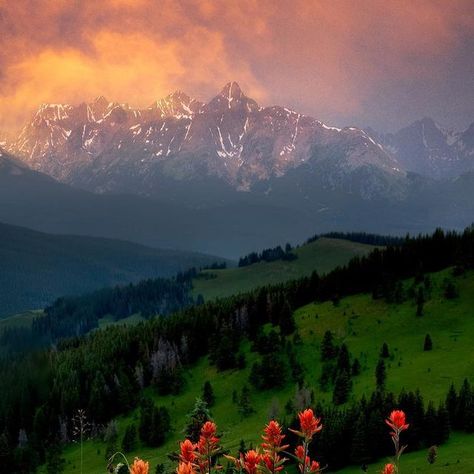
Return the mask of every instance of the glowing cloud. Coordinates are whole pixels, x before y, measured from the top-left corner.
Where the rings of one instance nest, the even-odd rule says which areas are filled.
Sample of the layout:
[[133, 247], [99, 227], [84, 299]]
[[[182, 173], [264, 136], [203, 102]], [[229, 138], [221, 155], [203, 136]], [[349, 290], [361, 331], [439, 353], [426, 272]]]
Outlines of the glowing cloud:
[[474, 75], [471, 46], [474, 45], [474, 14], [471, 0], [366, 1], [354, 2], [350, 0], [319, 1], [249, 0], [219, 2], [210, 0], [104, 0], [100, 2], [72, 2], [68, 0], [17, 0], [0, 2], [0, 129], [13, 129], [23, 122], [40, 102], [80, 102], [100, 95], [136, 106], [144, 106], [178, 88], [205, 101], [227, 81], [237, 80], [248, 94], [265, 103], [287, 104], [323, 119], [335, 121], [361, 121], [384, 126], [397, 125], [417, 116], [440, 112], [467, 120], [472, 113], [473, 93], [469, 83]]

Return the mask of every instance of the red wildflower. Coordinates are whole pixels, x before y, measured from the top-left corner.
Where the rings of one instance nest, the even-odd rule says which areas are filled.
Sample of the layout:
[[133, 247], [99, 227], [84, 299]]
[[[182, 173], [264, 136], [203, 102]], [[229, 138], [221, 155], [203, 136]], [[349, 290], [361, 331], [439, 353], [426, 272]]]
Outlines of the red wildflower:
[[247, 473], [250, 474], [256, 474], [258, 465], [262, 459], [261, 455], [257, 452], [254, 450], [249, 450], [249, 451], [245, 453], [243, 461], [243, 466]]
[[386, 464], [381, 472], [381, 474], [395, 474], [396, 470], [394, 469], [396, 469], [394, 464], [388, 463], [390, 464]]
[[398, 433], [408, 428], [410, 424], [406, 424], [406, 418], [405, 413], [401, 410], [395, 410], [393, 411], [392, 411], [389, 417], [386, 421], [387, 425], [391, 427], [394, 431], [398, 432]]
[[194, 468], [193, 467], [191, 463], [187, 462], [180, 462], [176, 471], [177, 474], [195, 474]]
[[199, 441], [196, 446], [197, 449], [200, 454], [204, 454], [208, 456], [216, 453], [212, 452], [218, 448], [219, 438], [215, 436], [217, 429], [215, 423], [208, 421], [202, 426]]
[[295, 456], [302, 462], [304, 458], [305, 454], [305, 450], [303, 446], [302, 445], [298, 445], [295, 450]]
[[278, 454], [272, 455], [268, 453], [266, 453], [262, 456], [262, 460], [267, 468], [269, 472], [273, 473], [281, 471], [284, 469], [284, 464], [286, 460], [285, 458], [281, 458]]
[[312, 461], [309, 468], [309, 472], [312, 473], [318, 473], [320, 469], [320, 464], [316, 461]]
[[286, 437], [282, 433], [281, 427], [277, 421], [272, 420], [265, 426], [264, 430], [264, 434], [262, 437], [265, 442], [261, 445], [265, 448], [280, 447], [282, 440]]
[[136, 457], [133, 463], [130, 468], [130, 473], [133, 474], [148, 474], [149, 472], [149, 463], [142, 460]]
[[193, 443], [188, 439], [184, 440], [186, 441], [180, 443], [180, 461], [184, 462], [191, 463], [195, 460], [195, 452], [194, 454], [195, 447]]
[[201, 430], [201, 434], [205, 439], [209, 440], [215, 436], [217, 429], [216, 424], [211, 421], [207, 421], [202, 427]]
[[320, 419], [315, 417], [313, 413], [312, 409], [306, 409], [298, 415], [300, 423], [301, 431], [306, 439], [310, 439], [314, 434], [318, 432], [322, 429], [322, 425], [320, 425]]

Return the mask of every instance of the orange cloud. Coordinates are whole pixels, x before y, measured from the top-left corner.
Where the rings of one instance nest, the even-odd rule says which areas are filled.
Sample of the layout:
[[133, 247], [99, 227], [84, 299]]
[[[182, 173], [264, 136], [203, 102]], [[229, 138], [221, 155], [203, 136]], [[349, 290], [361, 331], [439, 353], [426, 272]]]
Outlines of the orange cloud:
[[11, 2], [0, 1], [0, 129], [16, 128], [40, 102], [79, 102], [100, 95], [136, 106], [144, 106], [178, 88], [207, 101], [228, 80], [238, 80], [248, 94], [266, 103], [288, 104], [322, 118], [349, 120], [353, 117], [373, 115], [375, 108], [381, 109], [385, 94], [401, 100], [410, 88], [428, 84], [435, 91], [443, 86], [452, 70], [456, 55], [468, 41], [473, 41], [474, 15], [471, 0], [420, 0], [416, 1], [342, 0], [322, 1], [248, 0], [219, 2], [210, 0], [113, 0], [74, 2], [67, 0], [18, 0]]

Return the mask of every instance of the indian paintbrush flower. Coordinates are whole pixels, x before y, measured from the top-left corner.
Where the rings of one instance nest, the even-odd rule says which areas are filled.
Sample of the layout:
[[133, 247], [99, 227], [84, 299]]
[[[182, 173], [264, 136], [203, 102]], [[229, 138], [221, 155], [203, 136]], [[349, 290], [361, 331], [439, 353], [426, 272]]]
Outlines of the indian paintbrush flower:
[[190, 462], [180, 462], [177, 467], [176, 472], [178, 474], [195, 474], [195, 472], [193, 466]]
[[186, 439], [186, 440], [180, 443], [180, 461], [186, 463], [192, 463], [195, 459], [195, 445], [188, 439]]
[[135, 458], [134, 462], [130, 467], [130, 473], [133, 474], [148, 474], [149, 472], [149, 463], [142, 460], [138, 458]]
[[396, 472], [395, 464], [389, 463], [387, 464], [386, 464], [381, 472], [381, 474], [395, 474]]
[[384, 422], [395, 431], [401, 432], [401, 431], [405, 430], [410, 426], [406, 422], [406, 417], [405, 413], [401, 410], [395, 410], [390, 413], [389, 418]]

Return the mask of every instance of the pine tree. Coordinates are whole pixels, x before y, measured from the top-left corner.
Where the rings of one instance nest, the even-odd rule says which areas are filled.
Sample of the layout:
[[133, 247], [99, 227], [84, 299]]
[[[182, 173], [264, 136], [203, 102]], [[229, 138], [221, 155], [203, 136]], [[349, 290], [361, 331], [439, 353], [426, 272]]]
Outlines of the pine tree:
[[126, 453], [130, 452], [134, 450], [136, 446], [137, 436], [137, 431], [135, 425], [131, 425], [127, 426], [122, 442], [122, 450]]
[[335, 405], [339, 405], [347, 402], [350, 392], [352, 388], [352, 383], [348, 374], [345, 370], [337, 376], [335, 383], [333, 394], [333, 401]]
[[350, 357], [348, 349], [345, 343], [343, 343], [340, 347], [339, 349], [337, 361], [337, 372], [341, 373], [343, 372], [350, 373]]
[[187, 416], [187, 422], [185, 430], [185, 436], [193, 442], [196, 443], [199, 438], [200, 431], [205, 422], [211, 420], [211, 417], [206, 403], [201, 399], [197, 398], [193, 409]]
[[461, 388], [459, 392], [456, 414], [455, 423], [455, 427], [459, 429], [466, 429], [466, 425], [469, 421], [469, 412], [471, 408], [473, 395], [472, 394], [471, 387], [469, 381], [465, 379]]
[[153, 436], [152, 430], [153, 428], [153, 424], [154, 404], [152, 400], [148, 398], [144, 398], [141, 402], [140, 407], [139, 422], [139, 426], [138, 431], [141, 442], [142, 440], [145, 444], [149, 444]]
[[295, 331], [296, 327], [292, 311], [290, 305], [286, 299], [280, 309], [279, 320], [278, 321], [282, 335], [290, 335]]
[[437, 413], [437, 444], [442, 444], [448, 440], [450, 435], [450, 431], [451, 431], [448, 411], [443, 403], [440, 403]]
[[431, 351], [432, 349], [432, 340], [429, 334], [426, 334], [424, 342], [424, 346], [423, 350], [426, 351]]
[[367, 422], [365, 414], [360, 414], [354, 426], [354, 429], [351, 447], [351, 463], [358, 464], [364, 464], [370, 462], [371, 458], [367, 448], [368, 440], [367, 426]]
[[390, 356], [389, 351], [389, 350], [388, 346], [386, 342], [384, 342], [381, 349], [380, 356], [380, 357], [384, 358], [388, 358]]
[[385, 388], [386, 380], [386, 368], [383, 359], [379, 359], [378, 363], [376, 367], [375, 375], [376, 379], [376, 385], [378, 390], [382, 390], [382, 392]]
[[361, 371], [361, 365], [358, 359], [359, 358], [355, 358], [353, 363], [352, 365], [351, 372], [353, 376], [355, 376], [360, 375]]
[[215, 402], [215, 398], [214, 394], [213, 389], [210, 382], [206, 381], [203, 387], [202, 399], [206, 402], [207, 406], [209, 407], [213, 406]]
[[439, 443], [439, 436], [437, 431], [438, 427], [437, 422], [437, 414], [432, 401], [428, 405], [425, 415], [423, 425], [424, 438], [428, 446], [431, 446]]
[[453, 383], [452, 383], [450, 387], [446, 398], [445, 405], [447, 411], [449, 416], [450, 425], [453, 427], [457, 427], [456, 424], [456, 415], [458, 402], [458, 398], [456, 390]]
[[253, 413], [255, 411], [254, 410], [251, 403], [250, 396], [250, 390], [247, 385], [243, 385], [242, 389], [238, 404], [239, 408], [239, 411], [242, 416], [242, 417], [246, 417]]
[[327, 330], [324, 335], [321, 345], [321, 361], [327, 361], [334, 358], [336, 354], [336, 348], [333, 341], [333, 335], [331, 331]]
[[155, 447], [160, 446], [165, 440], [171, 428], [171, 422], [168, 410], [164, 407], [156, 407], [151, 399], [144, 398], [141, 403], [140, 409], [139, 426], [138, 431], [140, 439], [147, 445]]

